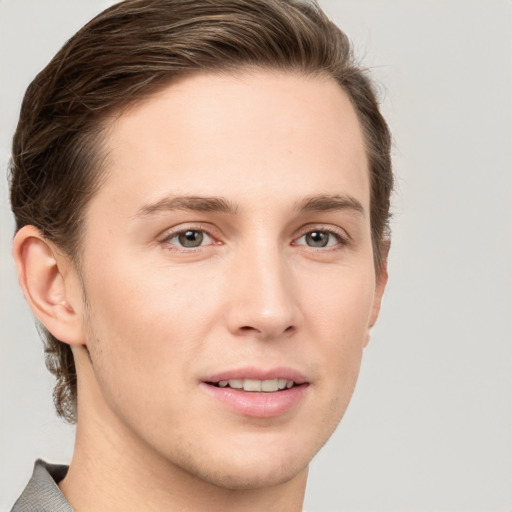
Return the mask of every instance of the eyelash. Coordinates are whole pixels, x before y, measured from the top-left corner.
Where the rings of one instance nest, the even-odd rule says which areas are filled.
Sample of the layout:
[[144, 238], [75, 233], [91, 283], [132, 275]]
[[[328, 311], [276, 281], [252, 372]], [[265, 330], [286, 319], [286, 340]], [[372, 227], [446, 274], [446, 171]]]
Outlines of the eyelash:
[[[222, 245], [215, 236], [211, 234], [211, 229], [201, 225], [192, 225], [180, 230], [168, 232], [162, 237], [161, 242], [165, 244], [167, 250], [188, 253], [194, 252], [211, 245]], [[340, 229], [339, 231], [332, 228], [333, 227], [326, 228], [322, 226], [312, 227], [307, 230], [303, 231], [301, 235], [294, 239], [292, 245], [304, 246], [309, 249], [317, 251], [331, 251], [336, 250], [348, 245], [350, 240], [347, 234]], [[196, 247], [187, 247], [170, 242], [174, 239], [189, 232], [201, 233], [203, 237], [205, 235], [212, 241], [204, 245], [202, 244]], [[327, 242], [327, 245], [318, 247], [311, 246], [306, 243], [299, 243], [300, 240], [314, 233], [319, 233], [326, 234], [329, 238], [334, 237], [337, 242], [331, 243]]]
[[199, 250], [206, 245], [200, 245], [196, 247], [186, 247], [170, 242], [174, 239], [189, 232], [202, 233], [200, 234], [205, 235], [213, 241], [209, 243], [205, 246], [212, 245], [218, 245], [220, 244], [212, 234], [210, 229], [200, 225], [192, 225], [180, 230], [168, 232], [162, 237], [161, 242], [165, 244], [167, 250], [181, 252], [190, 253]]
[[[349, 237], [344, 231], [340, 230], [336, 230], [331, 227], [327, 228], [319, 226], [319, 227], [310, 228], [306, 231], [293, 242], [293, 245], [303, 245], [309, 249], [316, 250], [324, 250], [322, 251], [336, 250], [346, 246], [349, 244]], [[329, 238], [327, 244], [327, 245], [318, 247], [312, 246], [305, 244], [299, 243], [299, 239], [300, 240], [314, 233], [318, 233], [325, 234], [330, 238], [334, 238], [336, 243], [329, 243]]]

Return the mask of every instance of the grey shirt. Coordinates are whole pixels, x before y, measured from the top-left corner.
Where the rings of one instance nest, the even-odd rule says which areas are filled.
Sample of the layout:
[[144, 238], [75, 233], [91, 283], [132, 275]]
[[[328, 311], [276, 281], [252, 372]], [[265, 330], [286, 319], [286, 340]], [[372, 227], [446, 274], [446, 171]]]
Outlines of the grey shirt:
[[37, 460], [35, 464], [33, 474], [25, 489], [14, 505], [10, 512], [73, 512], [73, 509], [62, 493], [57, 485], [59, 481], [63, 479], [67, 472], [69, 466], [49, 464], [41, 460]]

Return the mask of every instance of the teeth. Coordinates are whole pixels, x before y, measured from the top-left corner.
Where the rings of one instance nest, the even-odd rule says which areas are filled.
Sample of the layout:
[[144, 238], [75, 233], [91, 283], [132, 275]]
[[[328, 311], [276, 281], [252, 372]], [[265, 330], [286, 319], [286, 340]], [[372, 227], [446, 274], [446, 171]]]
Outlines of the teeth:
[[244, 391], [249, 391], [258, 392], [262, 390], [262, 381], [253, 379], [245, 379], [243, 383], [243, 387]]
[[243, 383], [244, 381], [240, 379], [231, 379], [233, 380], [229, 380], [229, 385], [231, 388], [238, 389], [242, 389], [243, 387]]
[[238, 389], [250, 392], [273, 392], [291, 388], [294, 384], [294, 380], [278, 379], [261, 380], [253, 379], [232, 379], [228, 381], [225, 380], [218, 382], [218, 386], [223, 388], [228, 386], [234, 389]]
[[274, 392], [278, 390], [278, 379], [275, 379], [271, 380], [265, 380], [261, 382], [261, 391], [268, 392]]

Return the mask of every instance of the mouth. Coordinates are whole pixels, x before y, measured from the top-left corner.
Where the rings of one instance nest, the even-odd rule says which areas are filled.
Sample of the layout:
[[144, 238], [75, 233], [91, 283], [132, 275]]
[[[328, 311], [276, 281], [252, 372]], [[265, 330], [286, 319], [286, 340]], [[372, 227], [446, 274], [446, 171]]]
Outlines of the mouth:
[[201, 386], [208, 395], [215, 399], [215, 402], [237, 414], [245, 417], [262, 418], [273, 418], [293, 413], [307, 395], [310, 383], [302, 374], [288, 368], [275, 369], [267, 371], [260, 370], [253, 368], [246, 368], [220, 373], [202, 381]]
[[221, 380], [217, 382], [207, 382], [209, 385], [220, 388], [229, 388], [238, 390], [242, 390], [246, 392], [257, 392], [272, 393], [286, 390], [298, 385], [295, 381], [284, 378], [267, 379], [263, 380], [247, 378], [242, 379], [237, 379]]

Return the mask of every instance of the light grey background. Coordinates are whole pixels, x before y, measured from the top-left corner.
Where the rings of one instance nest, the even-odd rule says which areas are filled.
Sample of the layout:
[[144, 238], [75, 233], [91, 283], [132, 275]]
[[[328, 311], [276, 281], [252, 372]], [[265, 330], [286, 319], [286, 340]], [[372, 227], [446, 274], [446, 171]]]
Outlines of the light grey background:
[[[380, 321], [365, 355], [360, 380], [350, 407], [338, 431], [312, 464], [306, 502], [307, 511], [396, 512], [512, 512], [512, 149], [512, 2], [505, 0], [326, 0], [321, 4], [353, 39], [357, 52], [380, 83], [384, 107], [395, 137], [394, 161], [398, 179], [394, 203], [394, 236], [390, 264], [390, 280]], [[6, 178], [0, 179], [0, 510], [7, 511], [28, 480], [35, 457], [66, 463], [72, 451], [73, 430], [55, 417], [51, 401], [52, 379], [44, 367], [42, 350], [28, 309], [17, 287], [10, 251], [13, 224], [9, 210]], [[105, 0], [0, 0], [0, 166], [5, 169], [22, 94], [34, 75], [84, 22], [111, 3]]]

